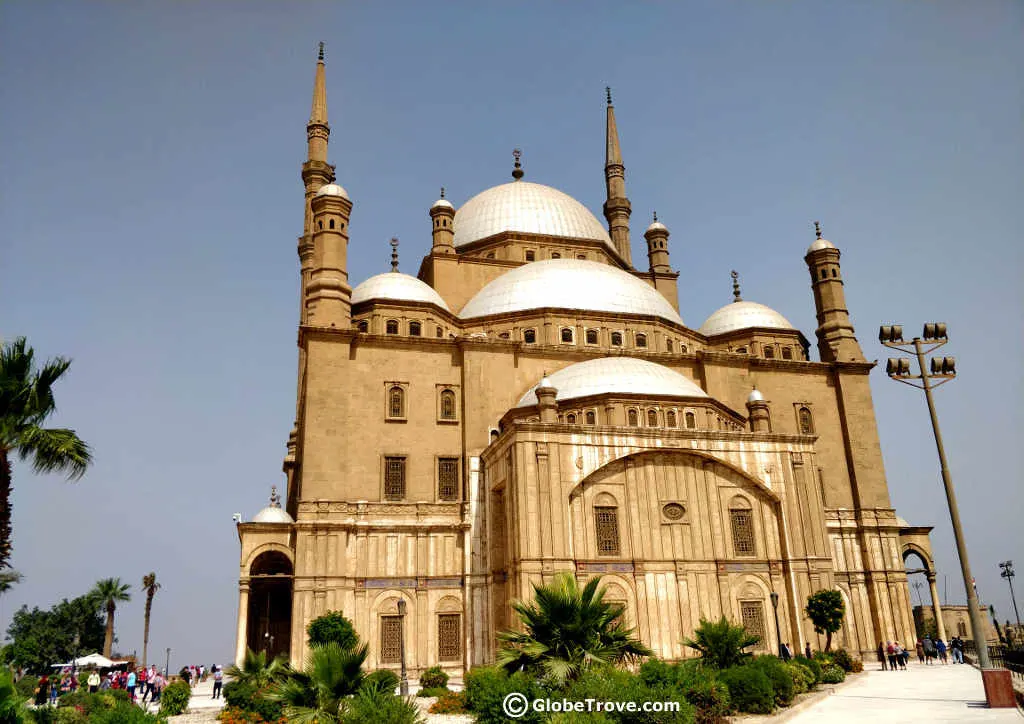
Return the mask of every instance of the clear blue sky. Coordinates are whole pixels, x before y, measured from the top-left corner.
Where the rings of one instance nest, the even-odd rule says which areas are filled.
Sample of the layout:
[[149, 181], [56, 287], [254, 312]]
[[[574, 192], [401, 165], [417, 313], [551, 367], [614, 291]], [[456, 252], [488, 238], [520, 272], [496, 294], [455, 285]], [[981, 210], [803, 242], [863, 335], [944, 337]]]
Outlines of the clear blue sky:
[[[45, 605], [83, 592], [101, 577], [118, 576], [136, 587], [135, 600], [118, 611], [118, 649], [142, 651], [142, 574], [154, 569], [164, 586], [154, 605], [151, 651], [173, 647], [173, 664], [226, 662], [233, 653], [239, 548], [231, 514], [254, 515], [277, 482], [294, 413], [300, 182], [316, 44], [326, 40], [332, 162], [354, 201], [349, 272], [354, 283], [388, 268], [390, 236], [402, 238], [402, 270], [414, 272], [430, 244], [428, 209], [443, 184], [455, 204], [510, 177], [512, 147], [522, 147], [527, 178], [567, 191], [601, 214], [605, 84], [614, 90], [634, 220], [634, 257], [645, 259], [639, 233], [654, 208], [671, 230], [671, 260], [680, 275], [681, 314], [693, 327], [730, 298], [729, 269], [741, 271], [744, 297], [774, 306], [813, 339], [813, 302], [803, 257], [816, 218], [840, 248], [851, 314], [868, 358], [888, 356], [875, 340], [879, 322], [948, 321], [961, 376], [937, 395], [978, 586], [1003, 619], [1013, 616], [997, 562], [1011, 557], [1024, 575], [1021, 384], [1024, 77], [1024, 5], [1007, 2], [568, 3], [2, 3], [0, 22], [0, 336], [26, 335], [41, 355], [69, 355], [75, 362], [59, 389], [57, 423], [74, 427], [95, 447], [96, 465], [75, 485], [15, 466], [14, 564], [27, 578], [1, 600], [0, 626], [21, 603]], [[873, 387], [891, 491], [898, 512], [916, 524], [934, 524], [933, 545], [952, 600], [964, 599], [923, 396], [874, 372]]]

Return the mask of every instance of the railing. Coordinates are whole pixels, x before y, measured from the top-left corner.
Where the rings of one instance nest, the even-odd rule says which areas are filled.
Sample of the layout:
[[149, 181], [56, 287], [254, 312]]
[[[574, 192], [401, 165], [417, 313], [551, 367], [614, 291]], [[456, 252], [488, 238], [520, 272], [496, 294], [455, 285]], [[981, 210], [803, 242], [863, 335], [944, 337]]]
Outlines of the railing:
[[[988, 646], [989, 657], [993, 667], [1008, 669], [1013, 675], [1024, 678], [1024, 647], [1013, 647], [1001, 644]], [[976, 646], [973, 640], [964, 640], [964, 659], [966, 663], [977, 666]]]

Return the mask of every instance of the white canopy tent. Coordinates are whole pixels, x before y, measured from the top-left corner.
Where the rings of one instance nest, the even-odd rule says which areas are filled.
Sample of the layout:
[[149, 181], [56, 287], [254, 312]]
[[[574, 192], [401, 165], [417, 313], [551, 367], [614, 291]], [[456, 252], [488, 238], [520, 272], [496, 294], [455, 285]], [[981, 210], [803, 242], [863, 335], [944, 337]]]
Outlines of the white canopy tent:
[[98, 653], [93, 653], [78, 658], [71, 662], [52, 665], [52, 668], [68, 668], [72, 667], [79, 668], [88, 668], [92, 667], [99, 668], [108, 668], [117, 665], [117, 663], [105, 657]]

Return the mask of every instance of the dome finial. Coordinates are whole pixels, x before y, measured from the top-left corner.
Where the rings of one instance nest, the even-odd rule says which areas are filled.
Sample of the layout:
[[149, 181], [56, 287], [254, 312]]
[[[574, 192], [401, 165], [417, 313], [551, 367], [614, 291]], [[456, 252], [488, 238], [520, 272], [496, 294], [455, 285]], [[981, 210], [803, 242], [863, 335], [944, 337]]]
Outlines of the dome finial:
[[318, 61], [324, 61], [324, 52], [325, 44], [322, 40], [319, 44]]
[[732, 284], [733, 288], [734, 302], [742, 302], [739, 279], [739, 275], [737, 271], [733, 270], [731, 272]]
[[280, 497], [277, 491], [277, 486], [272, 484], [270, 499], [269, 507], [276, 508], [280, 508]]
[[612, 99], [610, 86], [606, 86], [606, 97], [607, 105], [610, 106], [612, 105]]
[[518, 147], [513, 150], [514, 162], [514, 168], [512, 175], [515, 180], [520, 180], [524, 175], [520, 161], [522, 153]]
[[440, 198], [444, 199], [445, 197], [445, 187], [441, 185], [440, 190]]
[[397, 237], [392, 237], [389, 243], [392, 248], [391, 260], [392, 272], [398, 272], [399, 261], [398, 260], [398, 249], [399, 241]]
[[658, 218], [656, 210], [654, 210], [653, 213], [653, 222], [657, 222], [658, 220]]
[[814, 222], [816, 237], [818, 239], [822, 239], [822, 233], [820, 224], [819, 220]]

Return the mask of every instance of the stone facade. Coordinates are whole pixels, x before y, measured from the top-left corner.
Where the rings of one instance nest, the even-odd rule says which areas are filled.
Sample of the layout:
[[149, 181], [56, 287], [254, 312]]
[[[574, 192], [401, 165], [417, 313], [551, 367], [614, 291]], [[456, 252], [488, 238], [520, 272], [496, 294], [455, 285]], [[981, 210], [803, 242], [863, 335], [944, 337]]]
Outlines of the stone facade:
[[[284, 466], [288, 488], [283, 508], [272, 506], [238, 527], [241, 544], [237, 657], [249, 646], [304, 659], [308, 621], [330, 610], [342, 610], [370, 646], [368, 668], [397, 667], [397, 642], [403, 638], [411, 677], [437, 663], [456, 676], [495, 657], [495, 631], [514, 625], [511, 603], [560, 570], [603, 576], [610, 598], [625, 603], [627, 619], [658, 655], [673, 659], [688, 655], [681, 642], [703, 618], [726, 616], [762, 633], [765, 652], [778, 648], [770, 594], [777, 593], [780, 637], [795, 649], [823, 644], [801, 612], [807, 595], [822, 588], [839, 588], [850, 612], [836, 643], [867, 653], [881, 640], [911, 640], [914, 631], [898, 521], [889, 499], [868, 379], [874, 364], [864, 359], [846, 311], [838, 249], [819, 237], [805, 255], [818, 317], [816, 361], [802, 332], [784, 325], [740, 326], [709, 337], [673, 316], [640, 306], [623, 313], [528, 302], [511, 311], [461, 318], [458, 313], [487, 285], [524, 265], [551, 259], [595, 262], [616, 269], [625, 290], [639, 279], [678, 311], [677, 275], [669, 265], [668, 230], [658, 222], [646, 231], [650, 269], [634, 270], [629, 257], [629, 204], [612, 105], [608, 106], [606, 238], [589, 238], [509, 227], [457, 247], [458, 211], [443, 198], [429, 210], [433, 247], [417, 274], [444, 302], [382, 294], [354, 301], [347, 274], [348, 224], [354, 205], [327, 163], [327, 113], [323, 59], [317, 64], [308, 158], [302, 169], [306, 192], [305, 229], [299, 240], [301, 292], [297, 413]], [[533, 404], [520, 401], [545, 376], [600, 357], [654, 363], [691, 382], [699, 394], [640, 393], [615, 379], [583, 396], [541, 386]]]
[[[968, 605], [953, 605], [947, 604], [940, 607], [945, 631], [950, 639], [955, 635], [965, 640], [975, 640], [970, 621]], [[935, 622], [934, 609], [928, 606], [916, 605], [913, 609], [915, 628], [919, 635], [924, 631], [926, 625]], [[989, 616], [984, 614], [985, 628], [984, 634], [985, 640], [991, 645], [999, 644], [999, 636]], [[982, 610], [987, 612], [987, 606], [982, 605]]]

